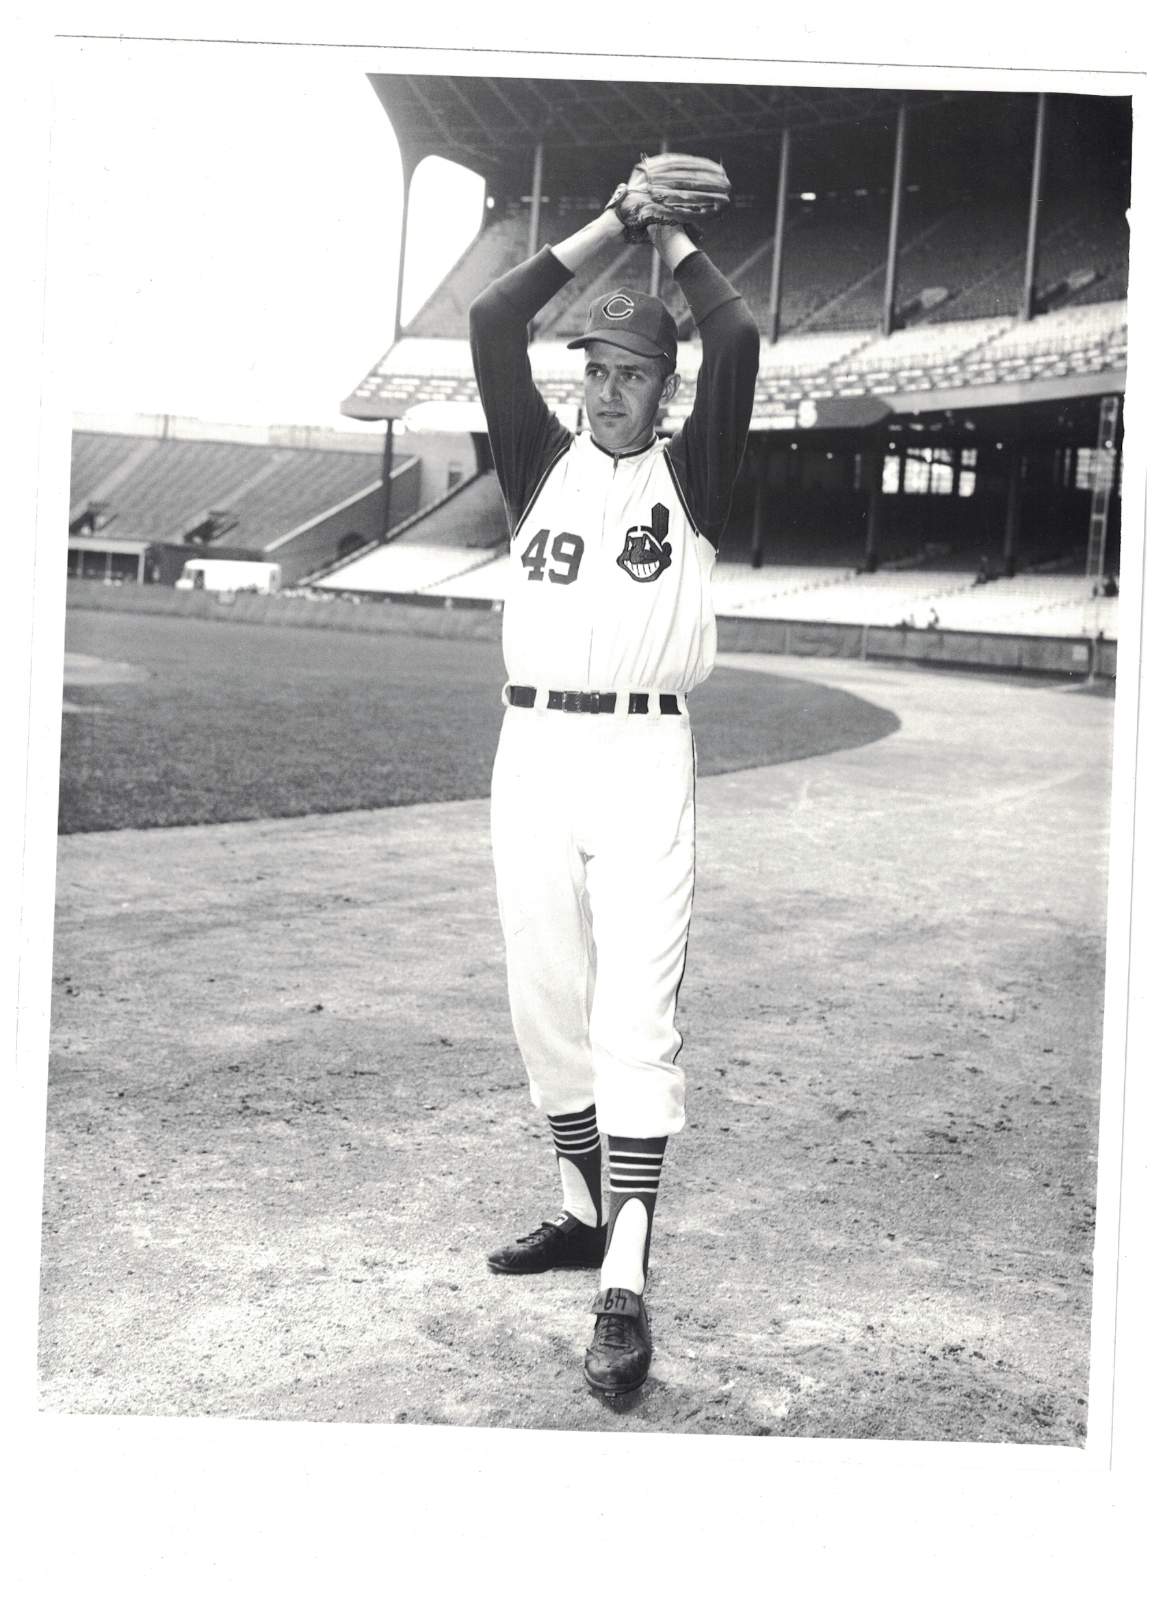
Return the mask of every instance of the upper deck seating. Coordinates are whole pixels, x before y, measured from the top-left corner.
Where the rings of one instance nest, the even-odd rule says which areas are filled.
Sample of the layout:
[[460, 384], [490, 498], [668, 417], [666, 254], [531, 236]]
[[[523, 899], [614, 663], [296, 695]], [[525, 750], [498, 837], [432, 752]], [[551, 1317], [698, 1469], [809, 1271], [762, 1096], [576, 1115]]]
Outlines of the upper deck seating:
[[[935, 194], [921, 202], [909, 195], [902, 214], [896, 304], [904, 308], [928, 287], [948, 290], [947, 300], [923, 314], [928, 323], [1013, 315], [1017, 310], [1024, 268], [1026, 209], [1020, 201], [981, 201]], [[886, 197], [873, 194], [861, 202], [823, 197], [810, 205], [793, 198], [785, 230], [781, 331], [874, 330], [881, 320], [888, 221]], [[1112, 201], [1095, 202], [1069, 193], [1044, 202], [1038, 282], [1045, 288], [1075, 272], [1093, 268], [1100, 276], [1069, 300], [1074, 304], [1125, 298], [1128, 239], [1126, 220]], [[491, 217], [404, 332], [411, 338], [464, 339], [470, 302], [490, 282], [524, 258], [528, 247], [528, 208], [515, 204]], [[706, 249], [744, 295], [761, 328], [766, 327], [770, 293], [773, 219], [769, 206], [739, 195], [738, 204], [706, 228]], [[604, 254], [583, 266], [537, 319], [536, 337], [565, 340], [583, 330], [586, 306], [602, 289], [648, 289], [651, 273], [651, 250], [630, 245], [614, 257]], [[541, 212], [540, 244], [557, 242], [599, 211], [604, 198], [546, 203]], [[660, 289], [672, 310], [681, 317], [686, 307], [667, 272], [662, 273]]]

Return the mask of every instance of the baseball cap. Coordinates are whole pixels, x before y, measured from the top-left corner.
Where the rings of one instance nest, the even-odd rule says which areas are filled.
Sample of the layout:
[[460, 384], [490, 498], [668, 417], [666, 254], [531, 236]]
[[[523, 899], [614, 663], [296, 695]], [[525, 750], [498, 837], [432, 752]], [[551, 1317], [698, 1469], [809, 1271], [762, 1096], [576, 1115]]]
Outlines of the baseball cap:
[[599, 295], [589, 306], [585, 331], [582, 336], [569, 342], [567, 348], [582, 348], [592, 340], [600, 340], [647, 357], [662, 357], [672, 370], [677, 364], [677, 327], [674, 319], [662, 300], [650, 295], [621, 288]]

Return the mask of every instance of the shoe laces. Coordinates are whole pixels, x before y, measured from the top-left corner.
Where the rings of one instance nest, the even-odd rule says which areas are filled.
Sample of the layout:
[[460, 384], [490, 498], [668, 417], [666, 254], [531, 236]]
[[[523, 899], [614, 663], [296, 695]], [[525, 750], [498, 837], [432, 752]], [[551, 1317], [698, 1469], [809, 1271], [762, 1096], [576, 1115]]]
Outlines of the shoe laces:
[[594, 1343], [608, 1347], [619, 1348], [629, 1348], [631, 1344], [630, 1332], [632, 1319], [625, 1316], [612, 1314], [599, 1314], [595, 1327]]
[[538, 1244], [547, 1240], [555, 1233], [560, 1231], [554, 1223], [545, 1221], [527, 1235], [518, 1237], [517, 1244]]

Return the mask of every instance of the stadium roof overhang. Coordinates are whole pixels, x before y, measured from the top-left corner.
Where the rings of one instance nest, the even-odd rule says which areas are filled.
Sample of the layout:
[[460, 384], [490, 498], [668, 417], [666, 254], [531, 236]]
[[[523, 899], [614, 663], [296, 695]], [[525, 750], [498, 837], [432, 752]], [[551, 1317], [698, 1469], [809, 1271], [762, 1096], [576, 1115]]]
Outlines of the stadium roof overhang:
[[[899, 106], [926, 113], [926, 137], [910, 144], [910, 178], [928, 163], [935, 178], [947, 181], [950, 160], [966, 158], [979, 177], [1014, 172], [1013, 153], [1031, 136], [1034, 95], [688, 83], [374, 74], [370, 80], [396, 132], [408, 180], [419, 160], [435, 154], [480, 173], [497, 203], [530, 201], [536, 148], [542, 148], [542, 190], [557, 197], [603, 196], [643, 149], [681, 148], [722, 158], [737, 189], [763, 196], [775, 185], [780, 141], [785, 128], [821, 173], [831, 166], [853, 180], [869, 162], [883, 174]], [[1036, 375], [1001, 366], [982, 383], [968, 367], [957, 388], [937, 391], [924, 373], [879, 386], [830, 374], [805, 371], [800, 395], [757, 393], [753, 431], [774, 431], [807, 426], [866, 427], [895, 412], [1023, 405], [1033, 399], [1054, 399], [1063, 383], [1077, 397], [1122, 389], [1117, 354], [1104, 348], [1097, 362], [1066, 360], [1051, 377], [1049, 365]], [[479, 431], [483, 423], [465, 339], [400, 336], [397, 302], [397, 341], [339, 408], [344, 415], [365, 420], [402, 419], [411, 427]], [[564, 367], [562, 346], [538, 339], [529, 349], [535, 377], [548, 402], [564, 414], [581, 403], [577, 366]], [[698, 350], [680, 345], [680, 358], [698, 362]], [[682, 408], [665, 421], [672, 427], [682, 420]]]
[[370, 80], [390, 119], [408, 171], [428, 155], [436, 155], [480, 173], [497, 199], [519, 198], [530, 186], [534, 147], [542, 145], [544, 185], [556, 194], [566, 182], [570, 192], [607, 193], [613, 185], [610, 173], [621, 173], [644, 151], [656, 151], [664, 138], [671, 148], [710, 155], [725, 162], [734, 182], [761, 190], [772, 185], [782, 129], [801, 135], [821, 135], [830, 143], [861, 140], [871, 123], [888, 129], [901, 102], [918, 108], [978, 97], [941, 92], [772, 86], [372, 74]]

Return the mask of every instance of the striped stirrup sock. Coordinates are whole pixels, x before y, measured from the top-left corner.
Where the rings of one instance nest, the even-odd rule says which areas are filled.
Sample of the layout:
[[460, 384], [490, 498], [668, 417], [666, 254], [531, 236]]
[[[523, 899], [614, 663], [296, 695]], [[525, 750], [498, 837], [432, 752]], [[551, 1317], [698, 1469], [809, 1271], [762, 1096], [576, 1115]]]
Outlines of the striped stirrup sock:
[[[610, 1177], [610, 1209], [606, 1255], [602, 1270], [601, 1287], [622, 1287], [641, 1294], [645, 1284], [653, 1219], [667, 1137], [633, 1138], [610, 1134], [608, 1138]], [[619, 1229], [619, 1219], [630, 1201], [639, 1201], [641, 1208], [631, 1207]]]
[[601, 1144], [596, 1119], [596, 1107], [591, 1105], [581, 1112], [548, 1117], [554, 1143], [562, 1185], [564, 1209], [588, 1226], [597, 1226], [602, 1219]]

